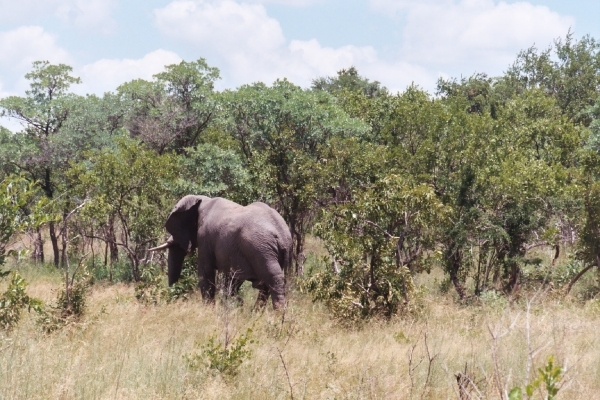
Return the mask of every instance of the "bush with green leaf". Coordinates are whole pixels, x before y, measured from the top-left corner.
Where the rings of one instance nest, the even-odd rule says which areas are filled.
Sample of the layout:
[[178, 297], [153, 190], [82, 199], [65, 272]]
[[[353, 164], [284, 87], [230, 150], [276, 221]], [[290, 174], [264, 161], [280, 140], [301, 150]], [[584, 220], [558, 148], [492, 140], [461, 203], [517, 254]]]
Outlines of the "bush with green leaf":
[[[33, 298], [26, 294], [25, 290], [28, 284], [25, 280], [17, 271], [12, 273], [11, 280], [7, 289], [0, 297], [0, 328], [6, 331], [10, 331], [17, 325], [21, 318], [21, 311], [26, 308], [29, 311], [33, 310], [39, 313], [43, 311], [43, 304], [41, 300]], [[5, 277], [10, 273], [6, 272], [1, 275]]]
[[[541, 397], [546, 400], [555, 400], [560, 388], [559, 384], [563, 376], [563, 367], [554, 364], [556, 360], [551, 355], [543, 368], [539, 368], [537, 376], [532, 382], [526, 385], [525, 390], [526, 397], [531, 399], [535, 392], [540, 393]], [[515, 387], [509, 392], [508, 399], [511, 400], [523, 400], [523, 391], [521, 387]]]
[[80, 321], [86, 310], [89, 291], [93, 279], [86, 270], [78, 272], [76, 271], [73, 275], [57, 293], [56, 301], [54, 305], [50, 305], [40, 312], [37, 322], [45, 333], [51, 333], [69, 324]]
[[166, 286], [164, 273], [161, 268], [155, 265], [147, 265], [142, 269], [141, 278], [141, 282], [136, 285], [135, 290], [135, 296], [137, 300], [145, 304], [151, 304], [156, 305], [165, 302], [169, 303], [180, 299], [187, 300], [192, 293], [198, 289], [198, 280], [196, 271], [195, 258], [189, 257], [185, 259], [180, 279], [170, 287]]
[[354, 194], [354, 201], [341, 204], [324, 211], [315, 229], [318, 236], [322, 238], [331, 258], [323, 260], [332, 266], [309, 277], [303, 287], [313, 295], [314, 300], [324, 302], [337, 318], [345, 322], [355, 321], [375, 316], [390, 317], [408, 308], [416, 292], [411, 274], [429, 269], [436, 253], [434, 246], [435, 228], [444, 217], [445, 208], [437, 199], [431, 187], [423, 184], [416, 184], [409, 179], [398, 175], [388, 175], [371, 185], [368, 189]]
[[241, 334], [232, 340], [223, 344], [219, 342], [216, 336], [211, 336], [205, 344], [201, 345], [201, 349], [200, 353], [195, 353], [184, 356], [189, 368], [193, 370], [197, 370], [203, 367], [210, 371], [222, 374], [226, 376], [233, 376], [237, 375], [243, 362], [251, 357], [253, 351], [247, 347], [255, 342], [252, 338], [252, 331], [249, 327], [245, 334]]
[[34, 228], [49, 220], [49, 218], [41, 213], [43, 202], [37, 199], [39, 190], [35, 184], [20, 176], [13, 175], [6, 178], [0, 182], [0, 267], [4, 264], [9, 253], [8, 247], [13, 239], [21, 232]]
[[[147, 255], [147, 250], [162, 235], [164, 222], [174, 201], [169, 188], [177, 173], [176, 157], [171, 154], [158, 155], [137, 141], [121, 137], [116, 140], [117, 144], [115, 149], [106, 148], [96, 151], [86, 153], [88, 157], [86, 161], [72, 165], [67, 174], [74, 187], [73, 193], [78, 197], [91, 199], [78, 214], [78, 220], [82, 223], [84, 236], [98, 239], [106, 243], [114, 254], [118, 249], [124, 252], [130, 263], [131, 273], [135, 282], [140, 280], [141, 268]], [[113, 261], [117, 261], [119, 257], [115, 254]]]

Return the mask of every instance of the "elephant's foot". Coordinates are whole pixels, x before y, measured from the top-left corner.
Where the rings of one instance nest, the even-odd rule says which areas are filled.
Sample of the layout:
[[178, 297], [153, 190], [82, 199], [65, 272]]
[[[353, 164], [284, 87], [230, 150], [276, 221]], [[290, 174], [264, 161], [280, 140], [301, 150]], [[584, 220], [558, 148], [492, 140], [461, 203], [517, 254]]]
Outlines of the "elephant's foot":
[[264, 309], [266, 305], [268, 298], [269, 294], [268, 291], [260, 289], [257, 299], [254, 306], [254, 311], [260, 311]]
[[282, 311], [285, 310], [286, 306], [286, 305], [285, 301], [275, 301], [274, 299], [273, 304], [273, 306], [274, 310], [278, 311]]

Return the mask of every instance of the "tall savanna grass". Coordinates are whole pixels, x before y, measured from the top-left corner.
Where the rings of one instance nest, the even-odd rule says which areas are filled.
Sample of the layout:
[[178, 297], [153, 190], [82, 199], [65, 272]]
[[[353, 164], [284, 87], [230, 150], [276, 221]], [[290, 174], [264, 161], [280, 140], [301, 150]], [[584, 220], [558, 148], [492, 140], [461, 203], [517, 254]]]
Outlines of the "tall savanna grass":
[[[422, 305], [414, 314], [385, 321], [374, 321], [353, 329], [335, 323], [323, 307], [297, 291], [291, 292], [286, 312], [275, 312], [269, 307], [263, 312], [252, 312], [256, 292], [245, 284], [242, 291], [245, 301], [241, 307], [222, 300], [212, 306], [206, 305], [196, 295], [187, 301], [156, 305], [143, 305], [135, 299], [133, 285], [96, 283], [91, 289], [84, 318], [47, 335], [37, 326], [35, 313], [26, 314], [13, 332], [0, 334], [0, 398], [5, 399], [293, 399], [387, 399], [504, 398], [513, 387], [523, 387], [533, 381], [551, 355], [563, 369], [558, 398], [571, 399], [596, 399], [600, 390], [600, 300], [579, 300], [550, 291], [522, 293], [519, 298], [511, 299], [489, 293], [468, 304], [460, 305], [452, 295], [439, 290], [442, 273], [436, 271], [417, 277]], [[211, 338], [217, 343], [231, 343], [249, 332], [252, 340], [243, 345], [249, 352], [234, 375], [221, 373], [202, 363], [202, 349]], [[49, 303], [54, 301], [62, 280], [59, 272], [51, 268], [21, 265], [20, 272], [29, 282], [28, 293]], [[190, 366], [189, 359], [196, 356], [201, 360], [196, 369]], [[456, 377], [463, 378], [463, 390], [459, 389]], [[542, 398], [543, 390], [535, 393], [534, 398]]]

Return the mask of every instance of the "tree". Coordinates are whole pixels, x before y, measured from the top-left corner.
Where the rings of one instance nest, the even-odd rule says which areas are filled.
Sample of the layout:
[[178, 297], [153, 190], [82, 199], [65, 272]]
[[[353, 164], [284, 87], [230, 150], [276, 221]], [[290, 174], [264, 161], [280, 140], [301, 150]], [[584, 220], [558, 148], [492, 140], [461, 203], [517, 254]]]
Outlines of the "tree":
[[323, 210], [323, 214], [316, 227], [316, 232], [324, 241], [331, 257], [332, 268], [314, 275], [310, 279], [307, 286], [315, 299], [324, 301], [336, 317], [347, 322], [378, 316], [389, 318], [408, 307], [415, 290], [411, 275], [430, 268], [428, 261], [435, 252], [436, 228], [445, 217], [445, 207], [436, 197], [431, 187], [425, 184], [417, 184], [409, 178], [393, 174], [387, 174], [365, 188], [356, 188], [352, 201], [336, 205]]
[[252, 202], [252, 188], [250, 174], [244, 164], [241, 155], [232, 149], [224, 149], [215, 144], [209, 143], [202, 143], [193, 148], [186, 148], [187, 157], [178, 157], [179, 168], [182, 176], [176, 181], [174, 190], [180, 198], [190, 193], [197, 193], [212, 197], [223, 197], [239, 203], [247, 203]]
[[600, 43], [589, 36], [584, 36], [580, 41], [573, 39], [573, 35], [570, 31], [565, 38], [556, 40], [553, 47], [539, 52], [534, 46], [518, 54], [517, 59], [504, 78], [509, 86], [513, 87], [516, 94], [522, 93], [526, 90], [534, 88], [541, 88], [548, 94], [556, 98], [558, 106], [568, 118], [576, 122], [580, 122], [587, 126], [591, 122], [582, 111], [593, 104], [600, 93]]
[[351, 68], [339, 70], [336, 77], [320, 77], [313, 80], [311, 86], [313, 90], [319, 90], [326, 91], [332, 94], [337, 95], [343, 91], [356, 92], [363, 94], [371, 98], [387, 94], [387, 89], [381, 85], [379, 81], [370, 81], [369, 79], [360, 76], [357, 69], [353, 66], [349, 67]]
[[224, 93], [222, 101], [228, 118], [224, 122], [223, 127], [239, 144], [239, 148], [253, 180], [253, 184], [258, 198], [274, 204], [289, 225], [294, 243], [294, 254], [298, 273], [302, 272], [304, 238], [314, 211], [315, 203], [326, 186], [322, 181], [321, 168], [325, 162], [323, 154], [329, 140], [335, 137], [359, 137], [367, 132], [366, 126], [348, 116], [335, 102], [335, 98], [327, 93], [304, 90], [286, 81], [276, 81], [271, 88], [261, 83], [241, 87], [237, 91]]
[[44, 202], [36, 201], [36, 193], [39, 189], [36, 185], [28, 181], [23, 177], [11, 175], [0, 181], [0, 266], [4, 265], [8, 252], [7, 248], [11, 245], [11, 241], [20, 233], [26, 230], [41, 224], [49, 219], [40, 212]]
[[[56, 174], [65, 164], [65, 159], [56, 156], [56, 152], [61, 146], [54, 146], [53, 139], [61, 130], [76, 102], [77, 96], [67, 93], [71, 85], [80, 83], [80, 79], [70, 75], [72, 68], [64, 64], [53, 65], [46, 61], [35, 61], [33, 65], [33, 70], [24, 76], [30, 81], [30, 89], [26, 91], [26, 97], [11, 96], [0, 100], [0, 106], [3, 115], [22, 121], [25, 126], [24, 132], [15, 138], [19, 152], [13, 160], [20, 170], [28, 173], [33, 181], [37, 181], [46, 196], [49, 200], [54, 197], [56, 186]], [[59, 249], [54, 223], [50, 222], [49, 227], [54, 255], [54, 264], [58, 266], [59, 262]], [[43, 251], [41, 234], [38, 230], [38, 248], [35, 252], [43, 261]]]
[[113, 244], [124, 250], [131, 264], [133, 278], [137, 281], [140, 277], [140, 269], [150, 244], [155, 244], [162, 233], [162, 227], [175, 199], [169, 190], [176, 177], [177, 165], [173, 154], [157, 155], [135, 140], [120, 138], [115, 150], [106, 148], [87, 153], [87, 160], [73, 165], [66, 175], [74, 187], [73, 193], [80, 199], [87, 198], [88, 202], [77, 215], [82, 233], [85, 237], [99, 239], [108, 245]]
[[126, 124], [132, 136], [137, 138], [160, 154], [173, 150], [180, 154], [185, 153], [184, 149], [195, 146], [198, 142], [200, 134], [208, 127], [215, 117], [216, 111], [213, 91], [214, 83], [219, 77], [219, 72], [217, 68], [209, 67], [203, 58], [193, 62], [185, 62], [166, 66], [165, 71], [154, 75], [155, 81], [135, 80], [122, 85], [117, 89], [121, 100], [128, 105], [129, 111]]

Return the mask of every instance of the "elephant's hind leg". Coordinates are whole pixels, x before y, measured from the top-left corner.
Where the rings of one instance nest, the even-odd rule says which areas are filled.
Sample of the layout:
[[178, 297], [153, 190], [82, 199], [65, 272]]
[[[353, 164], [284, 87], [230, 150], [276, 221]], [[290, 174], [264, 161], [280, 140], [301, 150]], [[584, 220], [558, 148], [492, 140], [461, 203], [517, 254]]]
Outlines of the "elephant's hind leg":
[[256, 302], [255, 301], [254, 309], [255, 311], [264, 309], [264, 308], [266, 304], [270, 293], [269, 289], [267, 285], [261, 282], [260, 284], [255, 287], [259, 290], [259, 291]]

